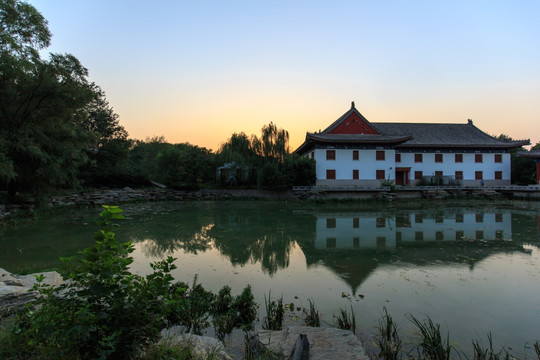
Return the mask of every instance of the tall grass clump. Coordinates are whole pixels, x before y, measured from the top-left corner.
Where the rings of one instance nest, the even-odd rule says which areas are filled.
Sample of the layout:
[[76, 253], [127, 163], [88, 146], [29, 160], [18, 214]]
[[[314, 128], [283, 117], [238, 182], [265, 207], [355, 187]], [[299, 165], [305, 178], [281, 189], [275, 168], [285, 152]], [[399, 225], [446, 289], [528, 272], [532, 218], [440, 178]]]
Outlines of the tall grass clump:
[[263, 329], [268, 330], [281, 330], [283, 325], [283, 321], [285, 310], [283, 303], [283, 295], [279, 299], [273, 300], [271, 298], [271, 290], [267, 299], [265, 294], [265, 303], [266, 315], [263, 322]]
[[337, 328], [345, 330], [349, 330], [356, 334], [356, 323], [355, 314], [351, 304], [351, 312], [349, 313], [346, 309], [340, 308], [337, 315], [333, 315], [334, 319], [334, 323]]
[[379, 350], [378, 357], [379, 359], [388, 360], [397, 360], [402, 358], [401, 353], [403, 345], [398, 333], [398, 329], [396, 324], [388, 313], [386, 307], [383, 307], [384, 314], [382, 318], [379, 320], [378, 329], [377, 345]]
[[449, 340], [449, 336], [448, 332], [445, 340], [441, 335], [440, 324], [435, 324], [428, 316], [427, 320], [421, 321], [411, 315], [410, 315], [409, 319], [418, 329], [420, 333], [420, 341], [419, 345], [424, 359], [437, 360], [451, 360], [451, 352], [453, 348], [450, 344]]
[[314, 302], [310, 299], [308, 299], [309, 307], [309, 309], [303, 308], [303, 312], [305, 315], [304, 323], [305, 322], [307, 326], [314, 327], [320, 327], [320, 321], [321, 315], [317, 308], [315, 307]]

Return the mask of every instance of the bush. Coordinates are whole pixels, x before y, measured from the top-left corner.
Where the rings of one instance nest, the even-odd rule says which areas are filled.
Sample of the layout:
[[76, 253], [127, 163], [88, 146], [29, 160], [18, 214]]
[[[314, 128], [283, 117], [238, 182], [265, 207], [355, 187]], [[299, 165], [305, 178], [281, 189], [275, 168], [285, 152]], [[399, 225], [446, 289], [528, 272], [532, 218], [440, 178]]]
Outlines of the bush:
[[[104, 228], [95, 234], [96, 245], [80, 252], [79, 258], [62, 259], [65, 264], [61, 274], [65, 282], [57, 288], [42, 284], [43, 277], [39, 277], [35, 288], [42, 296], [33, 307], [28, 305], [25, 310], [9, 323], [9, 329], [0, 332], [0, 358], [81, 359], [134, 358], [158, 340], [161, 329], [176, 324], [185, 326], [187, 330], [200, 334], [208, 324], [210, 310], [218, 306], [214, 304], [215, 295], [202, 287], [195, 279], [191, 289], [184, 283], [174, 283], [170, 272], [176, 268], [173, 257], [151, 264], [153, 273], [143, 277], [131, 273], [128, 266], [134, 261], [130, 254], [135, 249], [131, 243], [119, 243], [110, 229], [112, 220], [123, 218], [121, 209], [114, 206], [104, 206], [99, 222]], [[250, 288], [246, 287], [235, 309], [242, 321], [235, 321], [234, 325], [249, 327], [254, 320], [253, 311], [256, 307]], [[221, 289], [220, 294], [228, 291]], [[221, 311], [215, 311], [219, 317]]]

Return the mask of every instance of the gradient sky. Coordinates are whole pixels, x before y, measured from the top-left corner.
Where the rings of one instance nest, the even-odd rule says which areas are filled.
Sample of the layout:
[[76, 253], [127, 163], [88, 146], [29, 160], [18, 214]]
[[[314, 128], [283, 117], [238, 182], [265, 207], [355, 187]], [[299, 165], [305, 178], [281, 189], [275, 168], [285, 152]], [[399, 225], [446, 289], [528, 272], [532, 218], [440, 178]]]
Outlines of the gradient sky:
[[290, 132], [291, 151], [302, 143], [306, 133], [323, 129], [349, 109], [353, 100], [358, 110], [371, 122], [438, 122], [465, 123], [470, 117], [476, 126], [491, 134], [506, 134], [516, 139], [530, 138], [532, 145], [540, 141], [540, 1], [498, 0], [433, 1], [213, 1], [29, 0], [49, 21], [53, 37], [48, 52], [73, 53], [89, 70], [91, 79], [104, 89], [109, 101], [132, 138], [164, 135], [168, 142], [187, 142], [215, 150], [235, 132], [260, 135], [260, 128], [271, 121]]

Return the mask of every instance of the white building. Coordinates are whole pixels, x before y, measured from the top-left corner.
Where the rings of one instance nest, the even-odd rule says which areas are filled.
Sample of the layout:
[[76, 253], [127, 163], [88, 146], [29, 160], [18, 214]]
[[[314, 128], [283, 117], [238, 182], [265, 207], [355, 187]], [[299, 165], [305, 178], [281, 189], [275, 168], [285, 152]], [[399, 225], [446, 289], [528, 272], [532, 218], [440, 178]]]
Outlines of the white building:
[[350, 110], [324, 130], [317, 133], [307, 133], [305, 142], [294, 152], [313, 158], [316, 162], [317, 185], [354, 186], [378, 186], [384, 181], [390, 182], [403, 186], [419, 184], [461, 184], [465, 186], [476, 185], [506, 185], [511, 183], [511, 159], [509, 150], [530, 144], [530, 140], [514, 141], [505, 141], [497, 139], [476, 128], [470, 119], [466, 124], [422, 123], [371, 123], [356, 110], [353, 102]]

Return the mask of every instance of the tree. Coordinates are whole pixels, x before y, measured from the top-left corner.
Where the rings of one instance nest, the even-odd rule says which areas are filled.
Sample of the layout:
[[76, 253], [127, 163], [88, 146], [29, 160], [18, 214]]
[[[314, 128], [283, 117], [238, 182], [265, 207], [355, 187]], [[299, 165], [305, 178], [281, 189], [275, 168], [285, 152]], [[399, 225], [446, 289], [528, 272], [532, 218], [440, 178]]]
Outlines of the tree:
[[99, 86], [92, 84], [92, 87], [94, 94], [92, 101], [87, 105], [88, 116], [83, 120], [82, 125], [87, 132], [93, 134], [96, 138], [95, 148], [98, 148], [110, 141], [115, 140], [127, 140], [128, 134], [124, 127], [119, 124], [118, 116], [110, 106], [104, 92]]
[[32, 5], [16, 0], [0, 0], [0, 183], [7, 187], [9, 200], [14, 201], [17, 192], [30, 192], [36, 196], [53, 187], [77, 185], [79, 170], [88, 160], [88, 151], [92, 144], [103, 145], [106, 140], [128, 137], [126, 132], [118, 124], [117, 117], [109, 106], [101, 89], [87, 80], [88, 72], [74, 56], [67, 54], [51, 54], [48, 60], [40, 59], [39, 51], [49, 46], [51, 35], [44, 18]]
[[[518, 148], [510, 149], [511, 159], [511, 175], [512, 183], [520, 185], [526, 185], [534, 182], [535, 168], [534, 161], [530, 158], [525, 157], [521, 157], [517, 155], [518, 151], [526, 151], [526, 149], [522, 147]], [[504, 141], [514, 141], [511, 137], [505, 134], [500, 135], [495, 137], [498, 139]]]

